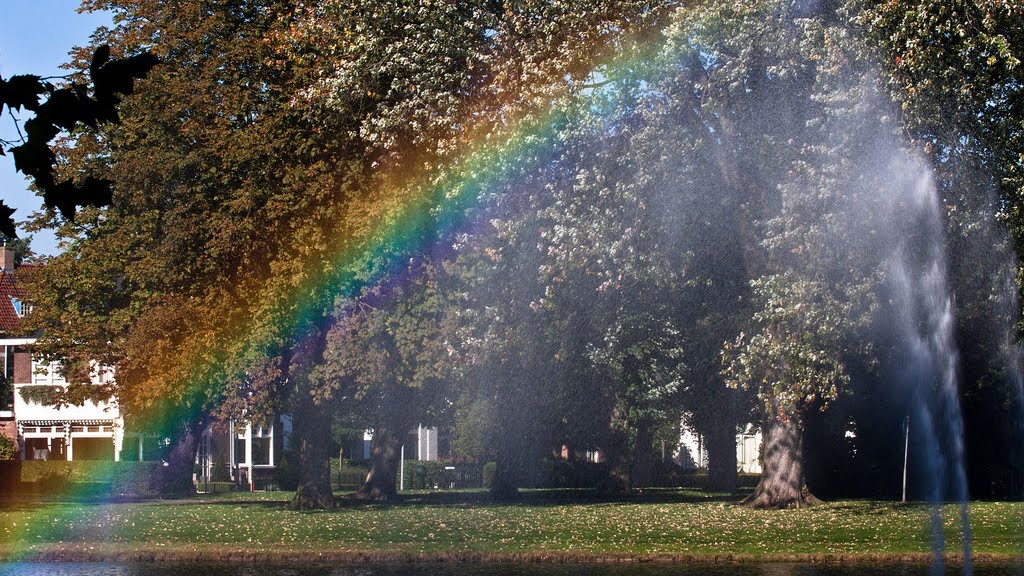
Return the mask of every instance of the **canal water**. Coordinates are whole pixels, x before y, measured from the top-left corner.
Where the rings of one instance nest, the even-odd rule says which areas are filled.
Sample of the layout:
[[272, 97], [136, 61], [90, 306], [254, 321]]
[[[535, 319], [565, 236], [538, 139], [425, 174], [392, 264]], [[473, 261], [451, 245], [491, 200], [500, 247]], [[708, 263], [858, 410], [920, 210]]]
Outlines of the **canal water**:
[[[0, 564], [0, 575], [5, 576], [578, 576], [870, 576], [881, 575], [904, 576], [950, 576], [962, 574], [962, 566], [951, 565], [938, 572], [932, 567], [924, 565], [862, 564], [854, 565], [824, 565], [779, 563], [749, 564], [465, 564], [403, 564], [347, 566], [317, 564], [284, 566], [240, 564], [228, 565], [223, 564], [127, 563], [21, 563], [17, 564]], [[1024, 563], [1018, 564], [985, 564], [973, 566], [973, 576], [1024, 576]]]

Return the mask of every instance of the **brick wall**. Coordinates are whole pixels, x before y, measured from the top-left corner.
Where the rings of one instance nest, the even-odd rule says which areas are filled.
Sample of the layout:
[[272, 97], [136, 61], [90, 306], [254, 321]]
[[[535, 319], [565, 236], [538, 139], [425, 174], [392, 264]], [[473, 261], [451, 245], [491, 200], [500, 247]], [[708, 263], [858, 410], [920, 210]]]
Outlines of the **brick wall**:
[[7, 420], [3, 421], [0, 421], [0, 435], [3, 435], [9, 438], [11, 441], [16, 443], [16, 436], [17, 432], [16, 425], [15, 421], [11, 420]]
[[13, 382], [16, 384], [24, 384], [32, 382], [32, 367], [31, 354], [26, 351], [16, 351], [14, 354], [14, 367]]

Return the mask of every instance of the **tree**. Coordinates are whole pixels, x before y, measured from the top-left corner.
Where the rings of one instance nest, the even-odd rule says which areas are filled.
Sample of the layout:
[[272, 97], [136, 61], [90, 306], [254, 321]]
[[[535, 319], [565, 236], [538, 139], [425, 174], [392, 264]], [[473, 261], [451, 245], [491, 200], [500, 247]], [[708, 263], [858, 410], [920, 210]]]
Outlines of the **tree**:
[[[736, 351], [728, 366], [729, 382], [736, 386], [758, 385], [758, 396], [766, 403], [763, 407], [766, 420], [762, 461], [762, 479], [749, 502], [756, 507], [788, 507], [814, 503], [813, 497], [804, 493], [802, 412], [810, 408], [820, 399], [826, 402], [834, 400], [849, 379], [841, 362], [842, 328], [849, 313], [844, 303], [833, 300], [820, 300], [820, 295], [827, 292], [805, 280], [789, 277], [770, 277], [755, 284], [755, 293], [761, 301], [760, 311], [753, 317], [760, 329], [747, 341], [744, 334], [735, 342]], [[733, 346], [726, 346], [725, 354], [733, 353]]]
[[433, 423], [444, 417], [458, 360], [452, 341], [452, 319], [456, 317], [447, 311], [449, 304], [441, 287], [441, 272], [423, 255], [395, 273], [405, 282], [384, 282], [365, 290], [358, 298], [342, 300], [337, 309], [319, 376], [323, 395], [330, 396], [332, 405], [373, 430], [371, 470], [356, 495], [360, 498], [381, 501], [391, 500], [397, 496], [396, 478], [402, 444], [408, 431], [419, 423]]
[[[152, 79], [121, 104], [121, 124], [102, 138], [87, 131], [63, 151], [67, 172], [77, 178], [95, 176], [113, 180], [115, 193], [110, 208], [84, 211], [71, 223], [55, 215], [40, 224], [60, 225], [69, 249], [47, 268], [43, 297], [51, 302], [37, 320], [47, 328], [40, 351], [57, 358], [86, 353], [118, 367], [118, 396], [132, 424], [182, 431], [173, 436], [192, 439], [204, 423], [201, 415], [228, 398], [226, 409], [245, 409], [256, 419], [285, 404], [286, 379], [267, 377], [271, 374], [302, 376], [279, 364], [295, 331], [307, 329], [301, 322], [274, 326], [289, 303], [273, 299], [302, 279], [274, 277], [277, 271], [287, 275], [295, 247], [275, 241], [297, 226], [300, 239], [323, 229], [330, 217], [312, 218], [326, 200], [351, 188], [336, 185], [336, 173], [324, 164], [341, 146], [325, 151], [323, 140], [295, 147], [299, 134], [318, 134], [289, 103], [301, 74], [284, 59], [273, 41], [288, 24], [283, 4], [224, 6], [208, 12], [195, 5], [170, 7], [154, 2], [116, 2], [90, 5], [115, 10], [119, 26], [105, 36], [119, 52], [146, 45], [165, 60]], [[191, 470], [190, 448], [182, 455]]]
[[[777, 507], [800, 506], [814, 501], [805, 491], [802, 458], [803, 412], [828, 405], [850, 381], [846, 359], [856, 347], [856, 332], [869, 315], [880, 262], [877, 247], [860, 254], [851, 207], [863, 208], [864, 194], [856, 195], [860, 164], [867, 148], [888, 136], [884, 108], [871, 107], [868, 65], [842, 18], [839, 6], [827, 4], [779, 6], [773, 3], [752, 1], [719, 11], [708, 5], [683, 15], [670, 33], [669, 48], [700, 56], [688, 59], [699, 73], [685, 77], [702, 95], [701, 110], [717, 129], [711, 148], [723, 181], [742, 217], [735, 229], [746, 277], [751, 280], [755, 307], [748, 323], [740, 323], [740, 336], [724, 347], [725, 375], [731, 385], [757, 391], [762, 406], [765, 437], [762, 480], [750, 501], [754, 506]], [[849, 120], [860, 112], [866, 128]]]

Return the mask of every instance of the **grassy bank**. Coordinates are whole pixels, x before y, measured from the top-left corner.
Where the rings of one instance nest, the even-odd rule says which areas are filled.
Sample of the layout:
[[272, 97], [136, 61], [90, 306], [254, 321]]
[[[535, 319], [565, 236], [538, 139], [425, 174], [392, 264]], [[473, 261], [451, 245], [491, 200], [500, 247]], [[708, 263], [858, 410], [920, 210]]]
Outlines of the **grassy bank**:
[[[450, 559], [598, 560], [635, 559], [675, 561], [693, 559], [786, 560], [929, 559], [932, 543], [929, 505], [882, 502], [843, 501], [803, 510], [771, 511], [751, 510], [695, 492], [661, 491], [622, 501], [588, 499], [576, 493], [551, 491], [526, 494], [521, 502], [510, 504], [492, 503], [482, 492], [411, 494], [403, 504], [385, 506], [346, 502], [334, 511], [296, 512], [286, 508], [287, 493], [247, 494], [179, 501], [126, 503], [7, 503], [0, 519], [0, 552], [4, 559], [134, 559], [275, 560], [328, 558], [349, 560]], [[983, 560], [1020, 558], [1024, 547], [1024, 503], [974, 503], [970, 505], [973, 551]], [[941, 511], [947, 550], [956, 555], [960, 548], [959, 508], [949, 505]]]

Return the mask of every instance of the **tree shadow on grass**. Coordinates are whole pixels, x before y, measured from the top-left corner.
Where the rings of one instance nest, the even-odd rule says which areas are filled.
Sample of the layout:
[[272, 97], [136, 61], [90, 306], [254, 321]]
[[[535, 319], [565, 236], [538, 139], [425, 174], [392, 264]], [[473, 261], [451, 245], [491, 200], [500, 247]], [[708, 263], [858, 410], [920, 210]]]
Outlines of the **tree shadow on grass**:
[[889, 516], [899, 512], [930, 512], [936, 505], [943, 506], [959, 506], [959, 502], [942, 502], [938, 503], [923, 501], [900, 502], [896, 501], [885, 501], [866, 499], [859, 499], [855, 500], [844, 500], [840, 502], [829, 504], [828, 509], [835, 511], [839, 511], [852, 516]]
[[[646, 488], [636, 490], [630, 495], [610, 496], [595, 489], [533, 489], [521, 490], [514, 499], [498, 499], [486, 491], [476, 490], [426, 491], [402, 494], [395, 500], [384, 503], [356, 499], [355, 493], [336, 494], [336, 509], [380, 509], [410, 506], [457, 507], [531, 506], [556, 506], [578, 504], [607, 504], [738, 503], [746, 494], [707, 493], [697, 489], [673, 488]], [[0, 511], [26, 511], [53, 504], [138, 504], [160, 506], [246, 506], [269, 509], [284, 509], [288, 507], [291, 492], [280, 492], [281, 497], [253, 498], [241, 494], [237, 497], [209, 497], [199, 494], [184, 498], [137, 498], [49, 496], [18, 497], [14, 496], [0, 497]]]
[[521, 490], [513, 499], [497, 499], [486, 491], [433, 491], [402, 494], [398, 500], [387, 504], [373, 503], [357, 500], [352, 494], [338, 497], [340, 507], [354, 507], [377, 506], [382, 507], [415, 505], [464, 507], [469, 506], [517, 506], [521, 505], [536, 506], [557, 506], [571, 504], [633, 504], [644, 503], [659, 504], [682, 503], [734, 503], [742, 499], [744, 494], [707, 493], [697, 490], [673, 488], [644, 488], [622, 496], [610, 496], [595, 489], [537, 489]]

